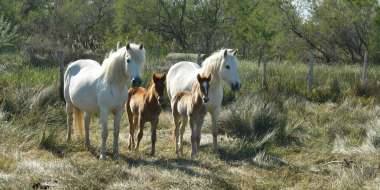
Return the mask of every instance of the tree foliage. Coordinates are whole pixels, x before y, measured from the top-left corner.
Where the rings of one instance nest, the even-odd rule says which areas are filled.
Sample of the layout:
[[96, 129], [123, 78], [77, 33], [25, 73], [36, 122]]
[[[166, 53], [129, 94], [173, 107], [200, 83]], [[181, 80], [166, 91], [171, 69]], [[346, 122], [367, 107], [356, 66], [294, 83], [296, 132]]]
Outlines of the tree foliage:
[[[131, 41], [144, 43], [151, 54], [160, 55], [170, 52], [210, 53], [222, 47], [238, 48], [241, 57], [260, 60], [264, 59], [303, 61], [306, 55], [311, 51], [316, 55], [319, 61], [330, 63], [357, 63], [363, 61], [365, 52], [367, 52], [372, 63], [380, 59], [380, 38], [378, 34], [380, 29], [379, 3], [375, 0], [243, 0], [238, 1], [230, 0], [74, 0], [67, 1], [59, 0], [22, 0], [18, 1], [2, 0], [0, 4], [0, 10], [5, 20], [13, 26], [19, 26], [18, 33], [22, 39], [17, 46], [21, 47], [27, 44], [38, 44], [45, 43], [58, 48], [67, 48], [73, 51], [107, 51], [115, 46], [117, 41]], [[6, 33], [13, 34], [14, 28]]]

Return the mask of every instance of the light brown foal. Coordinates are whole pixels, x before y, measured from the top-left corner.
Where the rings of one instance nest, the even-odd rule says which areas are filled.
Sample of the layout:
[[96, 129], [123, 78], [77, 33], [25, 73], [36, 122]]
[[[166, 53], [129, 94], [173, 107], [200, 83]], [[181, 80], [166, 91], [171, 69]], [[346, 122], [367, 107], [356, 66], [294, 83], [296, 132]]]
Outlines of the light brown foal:
[[[154, 73], [152, 79], [149, 84], [147, 89], [140, 87], [133, 88], [129, 89], [128, 94], [128, 100], [126, 104], [126, 107], [130, 128], [129, 149], [135, 148], [135, 150], [138, 150], [140, 142], [143, 136], [143, 129], [146, 122], [151, 122], [151, 141], [152, 145], [151, 150], [151, 155], [155, 155], [156, 131], [157, 125], [159, 121], [159, 116], [161, 112], [161, 106], [163, 102], [163, 97], [165, 88], [165, 84], [166, 74], [158, 74]], [[137, 127], [139, 127], [138, 140], [135, 147], [135, 138], [134, 134]]]
[[175, 135], [176, 151], [177, 156], [183, 155], [183, 135], [188, 121], [190, 121], [191, 133], [191, 142], [192, 148], [191, 157], [194, 158], [198, 151], [200, 143], [201, 135], [201, 128], [203, 124], [207, 111], [206, 104], [209, 100], [208, 95], [209, 87], [209, 83], [211, 79], [211, 75], [207, 77], [202, 77], [199, 73], [197, 76], [197, 81], [193, 84], [191, 92], [180, 92], [176, 94], [173, 99], [172, 104], [172, 113], [174, 121], [175, 126], [174, 135]]

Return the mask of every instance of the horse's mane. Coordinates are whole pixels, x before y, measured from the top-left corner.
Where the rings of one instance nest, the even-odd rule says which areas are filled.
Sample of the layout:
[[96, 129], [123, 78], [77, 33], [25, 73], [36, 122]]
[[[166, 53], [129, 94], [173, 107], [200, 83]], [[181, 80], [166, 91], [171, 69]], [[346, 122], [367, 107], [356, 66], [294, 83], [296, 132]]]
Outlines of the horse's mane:
[[[213, 53], [202, 62], [202, 67], [201, 73], [203, 76], [207, 76], [211, 74], [212, 76], [218, 76], [218, 72], [219, 72], [224, 62], [224, 54], [225, 50], [226, 50], [231, 53], [232, 49], [221, 49]], [[214, 78], [216, 77], [212, 77]]]
[[[103, 62], [102, 67], [104, 67], [105, 71], [105, 77], [107, 81], [107, 82], [111, 83], [116, 82], [116, 83], [124, 81], [126, 77], [127, 73], [125, 73], [125, 57], [133, 57], [133, 60], [138, 63], [143, 64], [145, 61], [145, 51], [144, 49], [140, 50], [139, 45], [135, 44], [130, 44], [131, 49], [127, 51], [126, 47], [119, 48], [114, 53], [113, 49], [108, 55]], [[141, 65], [142, 69], [143, 65]]]
[[105, 59], [102, 64], [102, 68], [103, 66], [105, 70], [105, 77], [106, 81], [110, 83], [119, 82], [124, 79], [125, 79], [124, 66], [124, 58], [126, 51], [126, 49], [122, 48], [114, 52], [111, 51], [107, 57]]

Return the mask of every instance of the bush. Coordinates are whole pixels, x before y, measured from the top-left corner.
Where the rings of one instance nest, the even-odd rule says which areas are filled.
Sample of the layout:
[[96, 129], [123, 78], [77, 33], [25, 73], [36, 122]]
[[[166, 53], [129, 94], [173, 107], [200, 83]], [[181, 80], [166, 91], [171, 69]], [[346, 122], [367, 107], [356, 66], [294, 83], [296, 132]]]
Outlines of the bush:
[[258, 142], [263, 145], [270, 142], [282, 143], [284, 139], [285, 133], [285, 128], [287, 123], [286, 116], [281, 110], [281, 106], [273, 102], [266, 102], [261, 98], [257, 96], [250, 95], [242, 98], [232, 105], [230, 107], [230, 112], [225, 115], [223, 115], [220, 121], [221, 131], [225, 133], [230, 136], [239, 138], [243, 139], [247, 141]]

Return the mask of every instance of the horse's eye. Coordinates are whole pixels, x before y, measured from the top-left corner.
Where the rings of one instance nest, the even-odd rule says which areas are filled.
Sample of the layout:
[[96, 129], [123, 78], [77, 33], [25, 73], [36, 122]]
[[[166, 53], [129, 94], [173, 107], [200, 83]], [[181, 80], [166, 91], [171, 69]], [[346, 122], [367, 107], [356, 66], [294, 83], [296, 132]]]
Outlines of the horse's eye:
[[130, 59], [127, 59], [127, 63], [130, 63]]
[[227, 69], [230, 69], [230, 66], [228, 65], [227, 64], [225, 68]]

